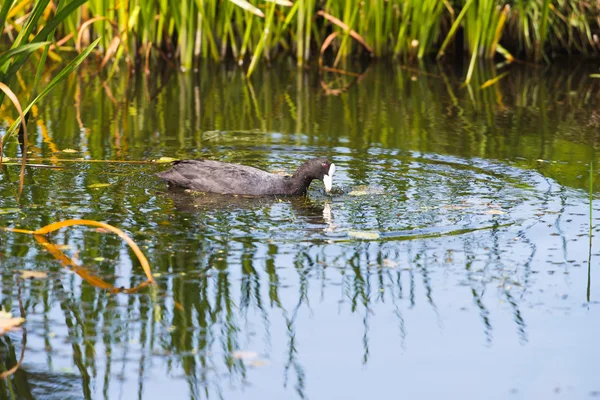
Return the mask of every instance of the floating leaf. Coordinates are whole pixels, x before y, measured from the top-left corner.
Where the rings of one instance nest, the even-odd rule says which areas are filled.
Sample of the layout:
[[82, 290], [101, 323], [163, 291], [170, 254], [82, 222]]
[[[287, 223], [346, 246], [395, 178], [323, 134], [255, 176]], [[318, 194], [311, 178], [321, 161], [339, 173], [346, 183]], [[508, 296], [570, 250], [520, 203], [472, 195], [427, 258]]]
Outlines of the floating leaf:
[[40, 271], [36, 271], [22, 270], [21, 273], [21, 278], [24, 279], [43, 279], [47, 278], [48, 274], [45, 272]]
[[506, 214], [506, 212], [499, 210], [495, 209], [485, 210], [484, 214], [493, 215], [502, 215]]
[[112, 184], [110, 183], [98, 183], [94, 184], [88, 185], [88, 188], [93, 189], [101, 188], [110, 186]]
[[154, 162], [159, 163], [170, 163], [178, 160], [178, 159], [170, 157], [160, 157], [159, 159], [155, 160], [154, 161]]
[[347, 234], [351, 237], [359, 239], [368, 240], [374, 240], [379, 239], [380, 235], [376, 232], [356, 231], [351, 231]]

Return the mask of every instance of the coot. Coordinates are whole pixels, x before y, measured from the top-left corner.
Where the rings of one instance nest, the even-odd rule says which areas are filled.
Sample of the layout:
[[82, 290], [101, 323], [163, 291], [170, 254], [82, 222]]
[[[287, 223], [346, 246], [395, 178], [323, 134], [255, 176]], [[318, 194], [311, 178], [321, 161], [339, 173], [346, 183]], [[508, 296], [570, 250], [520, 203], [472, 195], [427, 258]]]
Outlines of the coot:
[[282, 195], [304, 195], [313, 179], [323, 180], [326, 192], [330, 191], [332, 187], [332, 178], [335, 171], [335, 165], [324, 158], [315, 158], [306, 162], [299, 167], [293, 176], [282, 176], [274, 174], [255, 168], [243, 165], [202, 159], [190, 160], [182, 160], [174, 162], [171, 169], [157, 174], [161, 178], [167, 180], [170, 184], [203, 192], [208, 192], [224, 194], [235, 194], [255, 196]]

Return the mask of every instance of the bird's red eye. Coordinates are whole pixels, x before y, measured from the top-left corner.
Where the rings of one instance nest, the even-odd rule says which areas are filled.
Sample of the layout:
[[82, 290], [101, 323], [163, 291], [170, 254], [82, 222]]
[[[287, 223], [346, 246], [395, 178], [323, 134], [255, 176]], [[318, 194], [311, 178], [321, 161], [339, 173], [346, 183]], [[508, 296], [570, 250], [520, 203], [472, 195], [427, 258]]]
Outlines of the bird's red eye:
[[327, 163], [324, 163], [322, 164], [323, 168], [327, 168], [328, 167]]

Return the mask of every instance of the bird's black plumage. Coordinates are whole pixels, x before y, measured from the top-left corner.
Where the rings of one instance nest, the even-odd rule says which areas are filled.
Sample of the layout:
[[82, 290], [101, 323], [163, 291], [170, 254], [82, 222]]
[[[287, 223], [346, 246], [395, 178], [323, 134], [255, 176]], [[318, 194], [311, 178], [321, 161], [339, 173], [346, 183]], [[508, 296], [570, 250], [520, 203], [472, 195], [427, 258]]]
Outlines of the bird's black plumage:
[[301, 165], [293, 176], [282, 176], [244, 165], [202, 159], [192, 160], [182, 160], [174, 162], [171, 169], [157, 174], [161, 178], [167, 180], [170, 184], [198, 191], [226, 194], [237, 194], [255, 196], [280, 195], [304, 195], [313, 179], [325, 180], [327, 192], [331, 189], [331, 178], [336, 167], [324, 158], [314, 158]]

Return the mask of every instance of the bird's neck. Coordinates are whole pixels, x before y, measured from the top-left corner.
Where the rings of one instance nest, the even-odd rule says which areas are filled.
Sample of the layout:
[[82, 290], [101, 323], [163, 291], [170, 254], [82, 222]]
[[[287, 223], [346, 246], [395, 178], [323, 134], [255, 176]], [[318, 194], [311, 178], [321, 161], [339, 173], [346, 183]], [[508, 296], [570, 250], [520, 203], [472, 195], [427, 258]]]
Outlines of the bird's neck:
[[306, 174], [306, 171], [298, 170], [293, 176], [289, 178], [288, 183], [290, 190], [294, 194], [305, 194], [307, 190], [313, 179], [313, 178]]

